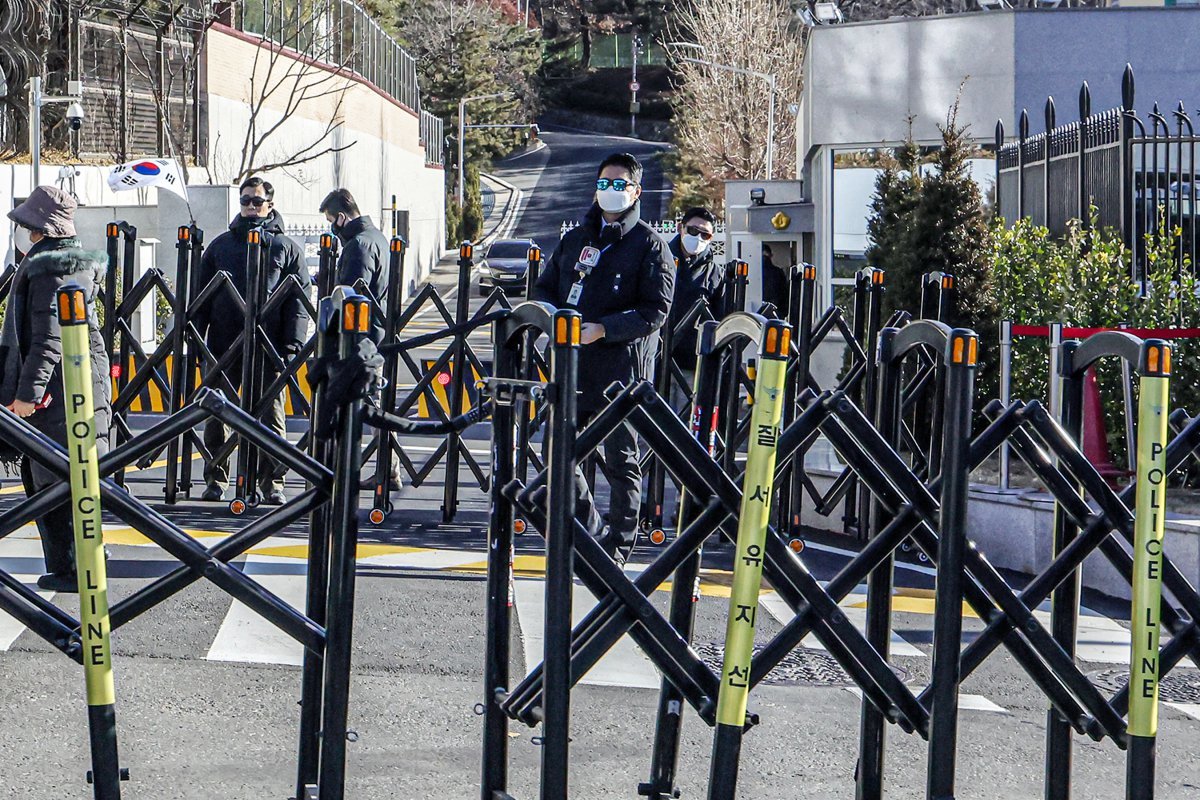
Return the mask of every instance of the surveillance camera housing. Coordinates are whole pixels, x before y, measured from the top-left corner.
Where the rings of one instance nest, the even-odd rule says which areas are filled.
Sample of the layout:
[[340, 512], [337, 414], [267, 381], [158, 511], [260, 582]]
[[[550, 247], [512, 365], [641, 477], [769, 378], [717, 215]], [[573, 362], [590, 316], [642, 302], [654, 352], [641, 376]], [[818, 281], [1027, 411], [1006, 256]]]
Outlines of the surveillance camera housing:
[[78, 102], [73, 102], [68, 105], [66, 116], [66, 120], [69, 126], [72, 131], [78, 131], [82, 128], [85, 117], [85, 113], [82, 105]]

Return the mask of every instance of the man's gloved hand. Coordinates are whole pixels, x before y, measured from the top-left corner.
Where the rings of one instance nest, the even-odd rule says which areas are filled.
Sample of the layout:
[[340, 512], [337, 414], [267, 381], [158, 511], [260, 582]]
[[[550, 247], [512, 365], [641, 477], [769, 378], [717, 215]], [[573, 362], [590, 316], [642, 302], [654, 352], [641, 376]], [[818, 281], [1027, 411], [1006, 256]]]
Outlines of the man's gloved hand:
[[315, 392], [319, 387], [322, 392], [314, 427], [315, 435], [319, 438], [331, 438], [337, 429], [341, 409], [356, 400], [368, 398], [378, 390], [384, 360], [371, 340], [363, 338], [349, 358], [343, 359], [329, 356], [309, 361], [308, 382]]

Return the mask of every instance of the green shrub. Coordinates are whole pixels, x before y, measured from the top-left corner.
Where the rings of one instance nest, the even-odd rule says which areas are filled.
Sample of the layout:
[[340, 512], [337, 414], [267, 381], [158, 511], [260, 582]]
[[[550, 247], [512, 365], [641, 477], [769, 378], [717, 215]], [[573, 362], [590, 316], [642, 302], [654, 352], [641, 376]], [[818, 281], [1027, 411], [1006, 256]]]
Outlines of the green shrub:
[[448, 249], [456, 249], [463, 239], [462, 227], [462, 214], [455, 196], [448, 193], [446, 200], [446, 245]]
[[[1176, 282], [1175, 253], [1181, 231], [1163, 226], [1145, 238], [1149, 278], [1144, 296], [1138, 283], [1132, 280], [1131, 253], [1115, 229], [1098, 229], [1094, 212], [1090, 230], [1077, 221], [1070, 222], [1066, 236], [1055, 239], [1048, 230], [1023, 219], [1007, 229], [1001, 219], [993, 224], [994, 281], [1001, 316], [1017, 324], [1042, 325], [1057, 322], [1073, 327], [1116, 327], [1124, 323], [1136, 328], [1192, 327], [1200, 323], [1200, 286], [1186, 258]], [[1044, 338], [1023, 337], [1014, 339], [1012, 397], [1047, 399], [1049, 342]], [[1200, 414], [1200, 341], [1193, 339], [1173, 340], [1173, 374], [1171, 380], [1171, 406]], [[1119, 362], [1106, 358], [1097, 371], [1109, 437], [1118, 455], [1124, 453], [1123, 389]]]

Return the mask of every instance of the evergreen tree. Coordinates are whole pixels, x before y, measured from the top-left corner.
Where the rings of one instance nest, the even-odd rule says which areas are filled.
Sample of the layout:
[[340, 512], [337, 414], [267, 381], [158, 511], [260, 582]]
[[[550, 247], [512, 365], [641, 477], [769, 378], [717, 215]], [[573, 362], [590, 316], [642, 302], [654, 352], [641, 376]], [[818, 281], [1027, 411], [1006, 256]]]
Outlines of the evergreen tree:
[[[948, 321], [951, 326], [970, 328], [980, 335], [982, 344], [995, 341], [998, 318], [996, 294], [992, 274], [992, 232], [985, 213], [979, 188], [970, 173], [969, 159], [974, 151], [965, 126], [957, 125], [958, 102], [949, 111], [945, 126], [939, 126], [943, 143], [937, 154], [935, 171], [924, 179], [917, 213], [913, 251], [920, 268], [925, 272], [942, 271], [955, 276], [955, 294]], [[983, 347], [981, 356], [982, 368], [976, 380], [977, 397], [995, 397], [996, 348]]]
[[885, 270], [886, 275], [885, 318], [897, 309], [907, 310], [915, 314], [920, 308], [920, 282], [921, 266], [914, 251], [914, 241], [923, 183], [920, 162], [920, 149], [911, 138], [911, 117], [908, 124], [910, 132], [904, 144], [891, 153], [877, 179], [868, 222], [868, 246], [865, 255], [870, 266]]
[[956, 280], [956, 298], [949, 321], [952, 325], [972, 328], [990, 338], [997, 311], [991, 272], [991, 233], [979, 188], [971, 175], [968, 161], [974, 150], [965, 128], [957, 125], [957, 102], [948, 115], [945, 126], [939, 126], [943, 143], [937, 154], [935, 171], [924, 180], [916, 218], [914, 254], [924, 272], [941, 271], [954, 275]]

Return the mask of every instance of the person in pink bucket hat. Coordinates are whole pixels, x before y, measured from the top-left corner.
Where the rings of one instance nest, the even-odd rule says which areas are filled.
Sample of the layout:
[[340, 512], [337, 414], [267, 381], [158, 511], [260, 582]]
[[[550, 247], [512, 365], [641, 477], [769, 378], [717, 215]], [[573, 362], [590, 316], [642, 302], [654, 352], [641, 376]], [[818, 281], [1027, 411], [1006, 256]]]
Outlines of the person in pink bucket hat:
[[[61, 445], [66, 446], [66, 411], [63, 393], [61, 334], [57, 310], [57, 290], [70, 282], [79, 285], [86, 292], [98, 450], [106, 453], [112, 412], [108, 357], [93, 306], [108, 266], [104, 253], [84, 251], [77, 236], [73, 217], [77, 204], [72, 196], [52, 186], [36, 186], [28, 198], [6, 215], [17, 227], [17, 249], [24, 254], [17, 267], [0, 331], [0, 404]], [[72, 514], [67, 502], [37, 519], [47, 570], [37, 581], [39, 588], [62, 592], [77, 591]], [[28, 495], [62, 480], [27, 457], [10, 450], [0, 454], [0, 458], [11, 462], [20, 457], [20, 474]]]

